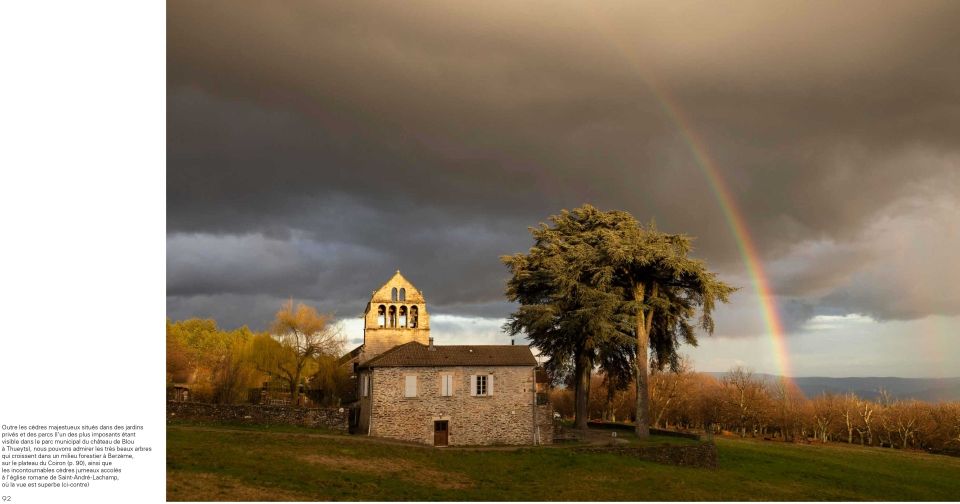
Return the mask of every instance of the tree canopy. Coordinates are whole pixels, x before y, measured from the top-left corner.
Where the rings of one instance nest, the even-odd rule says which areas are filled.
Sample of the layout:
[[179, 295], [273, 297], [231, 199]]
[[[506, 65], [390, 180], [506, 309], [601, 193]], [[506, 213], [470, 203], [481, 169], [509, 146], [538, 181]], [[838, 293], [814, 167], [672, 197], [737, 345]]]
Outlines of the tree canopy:
[[197, 399], [221, 402], [232, 402], [242, 399], [247, 387], [256, 382], [256, 376], [248, 362], [250, 346], [256, 335], [245, 326], [229, 331], [219, 328], [213, 319], [189, 319], [175, 322], [168, 320], [166, 325], [167, 339], [167, 382], [190, 383], [192, 396]]
[[609, 376], [628, 382], [632, 367], [630, 363], [635, 339], [632, 335], [631, 313], [623, 311], [622, 294], [615, 288], [598, 287], [593, 283], [589, 273], [595, 253], [581, 228], [561, 220], [556, 227], [542, 226], [531, 230], [536, 242], [528, 253], [501, 257], [513, 275], [507, 285], [507, 298], [521, 304], [509, 319], [505, 327], [511, 334], [525, 333], [530, 341], [548, 358], [545, 366], [551, 374], [565, 372], [572, 367], [574, 375], [576, 427], [586, 428], [590, 378], [595, 364], [601, 364]]
[[298, 397], [298, 388], [303, 378], [318, 371], [318, 359], [322, 356], [339, 356], [343, 346], [343, 338], [337, 326], [331, 324], [332, 316], [318, 313], [315, 309], [301, 303], [295, 305], [291, 299], [276, 314], [271, 329], [272, 336], [261, 336], [254, 340], [252, 353], [257, 369], [288, 385], [292, 402]]
[[[528, 253], [501, 257], [513, 275], [507, 285], [507, 298], [521, 304], [506, 326], [513, 335], [523, 331], [548, 359], [548, 365], [559, 367], [561, 362], [575, 361], [578, 380], [577, 392], [589, 393], [589, 369], [584, 373], [583, 366], [600, 364], [608, 376], [628, 382], [631, 375], [637, 382], [637, 433], [642, 436], [648, 435], [649, 423], [647, 383], [649, 348], [656, 366], [677, 367], [680, 343], [696, 344], [696, 326], [710, 334], [714, 328], [712, 312], [717, 302], [726, 302], [734, 289], [721, 281], [699, 260], [690, 258], [692, 239], [686, 235], [662, 233], [653, 223], [645, 226], [625, 211], [602, 211], [588, 204], [571, 211], [564, 210], [532, 230], [534, 245]], [[581, 412], [581, 397], [577, 397], [578, 420]], [[697, 310], [701, 315], [694, 324]]]
[[338, 325], [332, 323], [332, 316], [318, 313], [314, 308], [301, 304], [294, 305], [292, 301], [283, 304], [275, 316], [269, 332], [255, 333], [245, 326], [232, 330], [222, 330], [213, 319], [191, 319], [180, 321], [167, 321], [167, 384], [181, 383], [190, 385], [190, 395], [194, 400], [233, 403], [249, 400], [253, 389], [257, 389], [268, 379], [276, 382], [291, 393], [291, 404], [297, 404], [300, 385], [308, 385], [312, 401], [334, 404], [350, 392], [350, 373], [338, 363], [344, 341]]

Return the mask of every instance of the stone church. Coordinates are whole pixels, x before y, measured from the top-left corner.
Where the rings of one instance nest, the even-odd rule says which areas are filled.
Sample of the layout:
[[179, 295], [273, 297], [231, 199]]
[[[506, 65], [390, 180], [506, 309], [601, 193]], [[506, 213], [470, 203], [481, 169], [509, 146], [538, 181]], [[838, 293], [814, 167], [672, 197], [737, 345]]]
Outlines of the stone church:
[[438, 345], [430, 334], [429, 316], [423, 294], [398, 271], [382, 286], [373, 292], [364, 314], [364, 341], [340, 360], [345, 365], [350, 366], [357, 383], [356, 400], [351, 404], [353, 433], [405, 440], [436, 446], [508, 444], [513, 445], [550, 443], [552, 439], [552, 410], [545, 400], [545, 394], [538, 394], [538, 382], [537, 363], [529, 347], [522, 345]]

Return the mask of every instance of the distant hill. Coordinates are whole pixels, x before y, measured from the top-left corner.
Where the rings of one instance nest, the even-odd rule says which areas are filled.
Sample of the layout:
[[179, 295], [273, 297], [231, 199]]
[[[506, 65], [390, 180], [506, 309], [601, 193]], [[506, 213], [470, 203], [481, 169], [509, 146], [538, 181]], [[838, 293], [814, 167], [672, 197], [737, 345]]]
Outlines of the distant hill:
[[[796, 384], [810, 399], [824, 393], [841, 394], [851, 392], [864, 399], [877, 400], [881, 389], [886, 390], [894, 399], [914, 399], [931, 402], [952, 401], [960, 401], [960, 377], [946, 378], [911, 378], [889, 377], [854, 377], [842, 378], [820, 377], [798, 377], [793, 379]], [[754, 376], [770, 381], [778, 380], [780, 376], [754, 372]], [[709, 372], [709, 374], [719, 378], [726, 374], [722, 372]]]

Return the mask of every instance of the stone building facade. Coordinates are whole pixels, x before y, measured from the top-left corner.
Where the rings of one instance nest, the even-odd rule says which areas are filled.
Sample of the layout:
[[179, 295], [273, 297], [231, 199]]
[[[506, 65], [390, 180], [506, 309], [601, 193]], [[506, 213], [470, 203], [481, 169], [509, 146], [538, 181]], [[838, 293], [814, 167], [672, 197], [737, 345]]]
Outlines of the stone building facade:
[[[359, 375], [361, 383], [359, 425], [361, 433], [434, 445], [534, 444], [538, 442], [538, 413], [545, 413], [536, 408], [535, 372], [536, 362], [527, 346], [425, 346], [412, 342], [396, 348], [361, 366]], [[437, 353], [424, 359], [424, 353]]]
[[536, 361], [528, 346], [508, 345], [434, 345], [429, 333], [429, 321], [423, 294], [398, 272], [383, 286], [374, 292], [365, 312], [364, 344], [342, 358], [343, 364], [352, 366], [357, 382], [357, 392], [352, 419], [355, 433], [405, 440], [431, 445], [483, 445], [498, 444], [515, 445], [548, 443], [552, 441], [552, 410], [548, 404], [538, 404]]

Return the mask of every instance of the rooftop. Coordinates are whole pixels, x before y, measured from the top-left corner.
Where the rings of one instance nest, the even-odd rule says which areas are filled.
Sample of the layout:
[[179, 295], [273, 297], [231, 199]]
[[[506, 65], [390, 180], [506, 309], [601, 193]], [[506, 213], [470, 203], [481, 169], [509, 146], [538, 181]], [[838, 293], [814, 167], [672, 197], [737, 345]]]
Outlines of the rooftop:
[[435, 345], [431, 348], [418, 342], [410, 342], [393, 348], [364, 363], [361, 368], [380, 367], [423, 367], [446, 366], [537, 366], [537, 362], [528, 346], [522, 345]]

